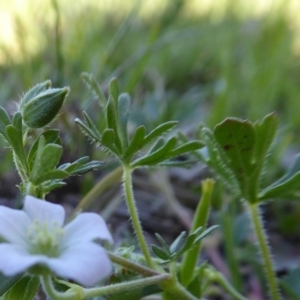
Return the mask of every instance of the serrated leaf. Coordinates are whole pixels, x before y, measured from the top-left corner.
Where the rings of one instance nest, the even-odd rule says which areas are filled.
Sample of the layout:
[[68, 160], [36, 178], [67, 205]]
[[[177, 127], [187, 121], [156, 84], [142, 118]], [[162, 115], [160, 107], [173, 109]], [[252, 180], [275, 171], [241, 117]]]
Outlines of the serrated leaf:
[[235, 118], [228, 118], [221, 123], [216, 126], [214, 130], [214, 135], [216, 140], [223, 149], [229, 159], [229, 165], [236, 177], [239, 182], [242, 191], [245, 198], [248, 199], [248, 192], [249, 194], [248, 185], [249, 177], [250, 177], [255, 167], [253, 163], [253, 156], [255, 148], [255, 132], [252, 124], [248, 121], [243, 121], [239, 119]]
[[171, 129], [179, 123], [176, 121], [170, 121], [160, 125], [153, 130], [147, 135], [145, 137], [141, 146], [142, 147], [153, 141], [155, 139], [161, 136], [169, 130]]
[[114, 131], [115, 137], [115, 145], [119, 152], [122, 153], [122, 144], [119, 133], [119, 124], [118, 117], [117, 108], [114, 101], [113, 101], [112, 97], [109, 97], [106, 110], [107, 116], [107, 125], [108, 129], [112, 129]]
[[0, 132], [3, 136], [6, 140], [7, 139], [6, 132], [5, 128], [9, 125], [11, 124], [10, 118], [9, 117], [5, 109], [1, 107], [0, 108]]
[[39, 279], [40, 278], [36, 277], [25, 276], [19, 280], [10, 290], [1, 297], [1, 300], [17, 300], [15, 299], [22, 300], [33, 300], [37, 292], [37, 290], [40, 284]]
[[217, 142], [212, 132], [209, 128], [203, 127], [201, 134], [203, 139], [206, 145], [207, 146], [199, 150], [200, 155], [207, 165], [208, 165], [216, 171], [217, 176], [221, 177], [222, 182], [224, 183], [227, 188], [231, 189], [234, 195], [240, 195], [240, 188], [237, 180], [233, 171], [229, 166], [230, 162], [224, 151], [221, 147]]
[[175, 240], [171, 245], [170, 247], [170, 251], [173, 255], [173, 253], [177, 253], [180, 249], [186, 238], [186, 233], [184, 230]]
[[6, 133], [7, 139], [15, 154], [20, 162], [22, 166], [22, 167], [27, 174], [28, 171], [27, 162], [24, 151], [22, 137], [19, 133], [12, 125], [8, 125], [6, 128]]
[[127, 149], [128, 143], [127, 124], [128, 122], [129, 112], [131, 100], [129, 95], [127, 93], [123, 93], [119, 95], [118, 100], [118, 112], [119, 116], [118, 117], [120, 125], [120, 135], [122, 142], [123, 147]]
[[151, 247], [153, 253], [159, 258], [163, 260], [169, 260], [169, 255], [166, 251], [161, 248], [157, 246], [152, 244]]
[[131, 165], [132, 168], [139, 166], [154, 165], [164, 160], [168, 153], [175, 145], [177, 141], [176, 137], [172, 137], [160, 148], [157, 150], [153, 152], [135, 160]]
[[280, 198], [289, 195], [293, 194], [295, 192], [300, 189], [300, 154], [298, 154], [295, 161], [293, 165], [284, 176], [274, 183], [268, 187], [262, 190], [260, 194], [259, 195], [259, 199], [262, 200], [272, 198]]
[[103, 109], [106, 105], [107, 100], [103, 92], [92, 74], [86, 73], [82, 73], [81, 75], [83, 79], [84, 82], [87, 86], [99, 100], [100, 104], [100, 105]]
[[136, 130], [131, 140], [129, 145], [124, 154], [123, 159], [125, 161], [129, 161], [136, 152], [140, 149], [140, 145], [142, 141], [144, 138], [146, 131], [145, 127], [142, 125], [136, 129]]

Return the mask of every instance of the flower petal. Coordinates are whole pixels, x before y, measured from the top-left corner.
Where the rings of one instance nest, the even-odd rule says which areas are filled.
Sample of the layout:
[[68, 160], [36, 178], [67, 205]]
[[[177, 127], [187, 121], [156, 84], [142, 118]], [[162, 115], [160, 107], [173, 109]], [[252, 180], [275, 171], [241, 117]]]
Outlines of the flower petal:
[[28, 215], [32, 220], [38, 220], [51, 223], [54, 222], [58, 223], [59, 227], [63, 225], [65, 216], [65, 212], [62, 206], [57, 204], [50, 203], [44, 200], [41, 200], [32, 196], [28, 195], [25, 198], [24, 203], [24, 207], [23, 209]]
[[112, 270], [112, 265], [104, 249], [98, 245], [94, 243], [82, 243], [73, 246], [62, 253], [62, 255], [58, 258], [49, 258], [47, 262], [48, 267], [53, 271], [59, 276], [65, 278], [71, 279], [85, 286], [92, 286], [96, 285], [99, 281], [111, 274]]
[[12, 209], [4, 206], [0, 206], [0, 236], [7, 242], [16, 244], [21, 245], [25, 248], [27, 244], [27, 229], [31, 222], [30, 218], [23, 211], [19, 210]]
[[76, 245], [77, 244], [86, 241], [91, 241], [98, 238], [99, 239], [106, 240], [111, 243], [113, 243], [112, 237], [107, 227], [105, 222], [101, 216], [95, 213], [82, 213], [73, 220], [68, 224], [64, 228], [66, 234], [64, 241], [64, 246]]
[[47, 257], [40, 255], [31, 255], [23, 248], [17, 245], [4, 243], [0, 245], [0, 270], [4, 275], [8, 276], [12, 276], [21, 273], [25, 271], [32, 266], [36, 264], [43, 264], [47, 261]]

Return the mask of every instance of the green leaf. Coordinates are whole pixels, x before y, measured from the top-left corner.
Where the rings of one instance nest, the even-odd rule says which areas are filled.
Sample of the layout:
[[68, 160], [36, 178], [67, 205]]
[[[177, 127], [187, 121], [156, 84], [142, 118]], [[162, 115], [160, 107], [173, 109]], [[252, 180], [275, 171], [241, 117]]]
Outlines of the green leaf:
[[198, 227], [193, 233], [189, 234], [185, 241], [184, 245], [181, 248], [178, 252], [177, 255], [177, 257], [179, 257], [194, 246], [194, 242], [196, 238], [200, 235], [203, 229], [202, 227]]
[[19, 274], [11, 277], [7, 277], [0, 273], [0, 296], [1, 296], [6, 292], [15, 284], [22, 278], [23, 274]]
[[285, 196], [291, 195], [300, 189], [300, 154], [298, 154], [295, 161], [293, 165], [284, 176], [274, 183], [268, 187], [262, 190], [260, 194], [259, 195], [259, 199], [260, 201], [265, 199], [276, 198], [281, 198]]
[[171, 253], [169, 249], [169, 247], [165, 241], [160, 234], [156, 233], [155, 234], [155, 235], [160, 244], [162, 245], [164, 249], [168, 254], [169, 255], [171, 255]]
[[268, 114], [262, 121], [257, 121], [254, 125], [255, 134], [256, 138], [255, 147], [254, 153], [255, 169], [249, 181], [250, 186], [249, 189], [250, 192], [255, 198], [257, 194], [259, 182], [268, 153], [268, 152], [275, 137], [278, 127], [279, 122], [276, 113]]
[[118, 110], [118, 102], [119, 92], [119, 88], [118, 83], [116, 78], [112, 78], [109, 85], [109, 93], [110, 95], [113, 99], [117, 109], [115, 110]]
[[27, 174], [28, 171], [27, 162], [24, 151], [22, 137], [18, 131], [11, 125], [8, 125], [6, 128], [6, 133], [7, 139], [15, 154], [20, 162], [22, 167]]
[[41, 187], [43, 191], [43, 192], [45, 195], [51, 191], [58, 188], [66, 185], [66, 183], [59, 180], [56, 181], [54, 180], [49, 182], [43, 183], [42, 183]]
[[280, 281], [281, 286], [286, 294], [294, 300], [299, 300], [300, 298], [300, 287], [299, 283], [300, 273], [300, 269], [298, 268], [290, 270], [289, 270], [288, 274], [282, 277], [281, 282]]
[[32, 182], [32, 183], [37, 184], [40, 180], [41, 176], [42, 177], [48, 172], [54, 169], [58, 163], [61, 157], [62, 153], [62, 148], [60, 145], [54, 144], [49, 144], [45, 145], [45, 142], [43, 137], [40, 138], [40, 139], [36, 157], [33, 166], [30, 178]]
[[28, 155], [27, 160], [29, 168], [29, 170], [33, 170], [32, 169], [37, 151], [40, 138], [43, 136], [44, 140], [45, 140], [45, 144], [47, 144], [51, 143], [61, 145], [61, 140], [59, 136], [59, 130], [53, 129], [49, 129], [51, 130], [44, 131], [35, 141], [31, 147], [31, 148]]
[[180, 249], [182, 245], [183, 245], [186, 238], [186, 233], [184, 230], [175, 240], [171, 245], [170, 247], [170, 251], [173, 255], [174, 252], [176, 254]]
[[17, 112], [13, 115], [12, 124], [19, 134], [22, 136], [22, 116], [20, 112]]
[[35, 179], [33, 183], [36, 185], [39, 185], [46, 181], [52, 180], [56, 180], [59, 179], [59, 180], [67, 178], [70, 174], [67, 172], [63, 170], [59, 169], [54, 169], [56, 170], [51, 170], [43, 174], [36, 179]]
[[159, 258], [163, 260], [169, 260], [169, 255], [166, 251], [161, 248], [157, 246], [152, 244], [151, 247], [153, 253]]
[[128, 145], [128, 141], [127, 126], [129, 114], [129, 112], [131, 100], [129, 95], [125, 93], [123, 93], [119, 95], [118, 102], [118, 112], [119, 116], [118, 117], [120, 125], [120, 129], [119, 131], [123, 146], [125, 149]]
[[176, 121], [170, 121], [160, 125], [153, 130], [147, 135], [145, 137], [141, 146], [142, 147], [146, 145], [155, 139], [162, 136], [165, 133], [171, 129], [175, 126], [176, 126], [178, 122]]
[[10, 118], [9, 117], [5, 109], [1, 107], [0, 108], [0, 132], [6, 140], [7, 138], [7, 137], [5, 128], [9, 125], [11, 124]]
[[239, 119], [235, 118], [227, 118], [226, 120], [216, 126], [214, 130], [214, 135], [216, 140], [223, 149], [229, 159], [229, 165], [238, 180], [240, 184], [241, 189], [246, 199], [249, 199], [248, 195], [249, 191], [248, 188], [249, 178], [254, 170], [253, 157], [254, 152], [255, 148], [255, 132], [252, 124], [248, 121], [243, 121]]
[[104, 108], [106, 106], [107, 100], [103, 92], [92, 74], [86, 73], [82, 73], [81, 75], [83, 79], [84, 82], [87, 86], [99, 100], [100, 104], [101, 107]]
[[166, 157], [168, 153], [175, 145], [177, 141], [176, 137], [172, 137], [160, 148], [157, 150], [153, 152], [135, 160], [131, 165], [132, 168], [139, 166], [154, 165], [164, 160]]
[[109, 149], [113, 147], [114, 145], [115, 138], [115, 134], [113, 129], [105, 129], [103, 132], [101, 142], [102, 145], [108, 147]]
[[209, 128], [203, 127], [201, 133], [202, 137], [204, 141], [207, 146], [199, 151], [200, 156], [205, 163], [215, 170], [218, 177], [221, 177], [222, 181], [227, 188], [231, 190], [234, 195], [240, 195], [240, 188], [237, 180], [234, 173], [231, 169], [229, 165], [230, 163], [229, 159], [222, 148], [217, 142], [212, 132]]
[[124, 154], [123, 159], [125, 161], [130, 161], [133, 155], [140, 149], [140, 145], [143, 140], [144, 139], [146, 130], [144, 126], [142, 125], [141, 124], [136, 130], [131, 140], [129, 145]]
[[171, 150], [168, 155], [169, 158], [178, 156], [191, 151], [195, 151], [199, 149], [204, 147], [204, 143], [200, 141], [190, 141], [176, 148]]
[[94, 131], [90, 128], [89, 128], [87, 124], [86, 124], [78, 118], [77, 119], [76, 117], [75, 122], [79, 127], [84, 134], [90, 139], [97, 144], [101, 143], [101, 136], [98, 130], [96, 131]]
[[219, 227], [219, 225], [214, 225], [208, 228], [204, 231], [198, 236], [197, 237], [194, 242], [194, 244], [199, 242], [200, 241], [213, 231]]
[[99, 169], [100, 168], [107, 164], [105, 162], [97, 161], [91, 161], [85, 164], [79, 164], [76, 169], [75, 169], [70, 172], [72, 175], [76, 175], [85, 173], [91, 170]]
[[1, 297], [1, 300], [17, 300], [15, 299], [22, 300], [33, 300], [37, 292], [39, 285], [40, 285], [39, 278], [37, 277], [24, 276], [8, 291]]
[[119, 133], [119, 124], [118, 117], [117, 108], [114, 101], [113, 101], [112, 97], [109, 97], [107, 105], [107, 126], [108, 128], [113, 130], [115, 135], [115, 145], [119, 152], [122, 153], [122, 144]]
[[89, 116], [85, 111], [83, 111], [83, 115], [85, 120], [86, 125], [87, 123], [88, 128], [92, 130], [92, 132], [94, 132], [96, 136], [100, 139], [101, 135], [101, 134], [94, 123]]

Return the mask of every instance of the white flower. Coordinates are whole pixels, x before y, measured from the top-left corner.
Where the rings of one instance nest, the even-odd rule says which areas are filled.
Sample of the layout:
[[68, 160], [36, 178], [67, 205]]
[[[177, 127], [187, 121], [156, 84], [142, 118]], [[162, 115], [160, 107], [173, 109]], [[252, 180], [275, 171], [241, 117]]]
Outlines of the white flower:
[[7, 276], [12, 276], [25, 271], [33, 267], [40, 266], [47, 268], [60, 277], [71, 279], [83, 285], [88, 286], [94, 285], [111, 273], [112, 269], [111, 263], [104, 249], [93, 240], [97, 239], [106, 240], [112, 243], [112, 238], [103, 219], [98, 215], [94, 213], [82, 213], [64, 227], [65, 212], [62, 206], [37, 199], [31, 196], [26, 196], [23, 210], [17, 210], [0, 206], [0, 241], [4, 241], [0, 245], [0, 272]]

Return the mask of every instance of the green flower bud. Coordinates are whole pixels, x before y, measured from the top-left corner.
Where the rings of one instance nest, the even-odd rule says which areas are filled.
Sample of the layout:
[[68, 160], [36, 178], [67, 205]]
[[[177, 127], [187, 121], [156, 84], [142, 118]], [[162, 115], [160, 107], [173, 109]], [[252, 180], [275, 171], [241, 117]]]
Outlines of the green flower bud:
[[22, 101], [20, 107], [20, 111], [22, 115], [23, 121], [28, 127], [33, 128], [41, 128], [49, 124], [57, 115], [64, 102], [69, 91], [68, 86], [63, 88], [51, 88], [44, 90], [31, 99], [26, 101], [26, 103], [22, 105]]
[[26, 105], [29, 101], [40, 93], [44, 91], [45, 90], [49, 89], [51, 86], [51, 81], [49, 80], [47, 80], [43, 82], [36, 85], [29, 90], [24, 96], [21, 101], [20, 105], [20, 109]]

